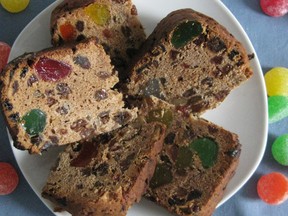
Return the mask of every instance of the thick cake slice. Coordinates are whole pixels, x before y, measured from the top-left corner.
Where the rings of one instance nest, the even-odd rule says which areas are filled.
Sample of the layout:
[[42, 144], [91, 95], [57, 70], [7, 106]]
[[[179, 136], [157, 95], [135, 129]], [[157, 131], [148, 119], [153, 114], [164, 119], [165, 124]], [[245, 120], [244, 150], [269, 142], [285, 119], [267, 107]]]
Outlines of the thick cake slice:
[[102, 44], [105, 50], [111, 57], [112, 63], [120, 73], [119, 74], [120, 78], [124, 78], [123, 74], [128, 62], [130, 61], [130, 57], [134, 55], [137, 50], [146, 38], [143, 27], [138, 19], [136, 6], [133, 4], [131, 0], [65, 0], [52, 12], [51, 21], [51, 27], [52, 43], [55, 45], [60, 45], [65, 42], [74, 41], [78, 41], [92, 36], [98, 38], [100, 44]]
[[95, 135], [110, 131], [124, 125], [136, 116], [136, 111], [131, 111], [123, 108], [122, 94], [112, 89], [118, 81], [117, 75], [110, 63], [110, 58], [105, 52], [101, 45], [97, 44], [93, 38], [77, 45], [73, 45], [54, 49], [49, 49], [35, 53], [26, 54], [11, 62], [1, 74], [1, 99], [2, 109], [6, 118], [10, 132], [14, 141], [15, 147], [23, 150], [27, 149], [31, 153], [38, 153], [52, 145], [61, 145], [75, 142], [83, 139], [87, 139]]
[[193, 116], [187, 117], [178, 112], [170, 105], [155, 99], [147, 99], [141, 109], [146, 111], [146, 121], [151, 122], [157, 121], [167, 124], [167, 129], [163, 149], [158, 157], [158, 163], [153, 177], [150, 182], [150, 186], [144, 196], [162, 206], [174, 214], [181, 216], [207, 216], [212, 214], [223, 195], [223, 193], [229, 181], [234, 174], [239, 161], [240, 150], [240, 146], [237, 135], [226, 130], [204, 119]]
[[86, 142], [68, 146], [66, 150], [60, 154], [58, 162], [56, 166], [51, 172], [42, 193], [45, 198], [49, 199], [74, 215], [115, 216], [122, 216], [126, 215], [128, 209], [134, 202], [138, 202], [146, 189], [155, 169], [157, 155], [161, 150], [165, 133], [165, 125], [157, 123], [146, 123], [139, 118], [131, 124], [110, 133], [97, 136], [92, 142]]
[[250, 68], [248, 56], [242, 45], [221, 25], [211, 18], [190, 9], [181, 9], [171, 13], [159, 23], [151, 35], [147, 39], [137, 57], [132, 64], [130, 71], [130, 84], [128, 84], [128, 93], [132, 95], [153, 95], [177, 106], [179, 110], [189, 113], [199, 114], [209, 109], [214, 108], [228, 95], [231, 90], [253, 75]]

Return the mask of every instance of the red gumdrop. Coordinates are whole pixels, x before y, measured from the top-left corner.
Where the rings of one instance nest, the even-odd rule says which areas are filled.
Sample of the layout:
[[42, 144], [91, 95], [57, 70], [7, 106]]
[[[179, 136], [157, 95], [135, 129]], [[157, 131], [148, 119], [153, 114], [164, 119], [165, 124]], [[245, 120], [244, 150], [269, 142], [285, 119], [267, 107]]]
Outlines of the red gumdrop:
[[288, 181], [285, 175], [282, 174], [277, 172], [273, 172], [271, 173], [263, 176], [258, 180], [257, 187], [257, 191], [260, 198], [265, 202], [272, 205], [277, 205], [283, 203], [288, 197]]
[[70, 74], [72, 69], [71, 66], [65, 63], [52, 59], [45, 57], [41, 57], [37, 63], [35, 64], [35, 68], [40, 78], [45, 81], [50, 81], [55, 82], [66, 77]]
[[7, 195], [13, 192], [17, 186], [19, 181], [19, 178], [17, 173], [14, 167], [8, 163], [4, 162], [0, 162], [0, 195]]
[[0, 42], [0, 73], [2, 70], [6, 65], [8, 61], [8, 59], [10, 52], [11, 49], [9, 45], [3, 42]]
[[279, 17], [285, 15], [288, 11], [288, 0], [260, 0], [260, 4], [262, 9], [264, 13], [270, 16], [277, 17]]
[[60, 28], [60, 32], [62, 37], [65, 41], [73, 41], [75, 38], [76, 34], [76, 30], [73, 25], [69, 23], [66, 23], [62, 25], [58, 28]]

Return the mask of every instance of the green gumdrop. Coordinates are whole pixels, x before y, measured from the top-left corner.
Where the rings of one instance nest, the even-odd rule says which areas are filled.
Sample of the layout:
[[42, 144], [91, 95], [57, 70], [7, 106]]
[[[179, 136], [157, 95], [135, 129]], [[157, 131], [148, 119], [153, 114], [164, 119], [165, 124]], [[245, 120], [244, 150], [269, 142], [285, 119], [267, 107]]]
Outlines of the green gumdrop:
[[288, 116], [288, 97], [286, 96], [272, 96], [268, 98], [268, 107], [269, 119], [269, 123], [273, 123], [278, 121]]
[[272, 154], [275, 160], [279, 163], [283, 165], [288, 166], [288, 133], [277, 138], [272, 145]]
[[180, 169], [183, 169], [190, 166], [192, 161], [192, 158], [193, 154], [189, 147], [180, 147], [178, 151], [178, 153], [176, 161], [176, 167]]
[[171, 111], [172, 110], [159, 109], [155, 109], [157, 110], [151, 110], [148, 114], [148, 115], [146, 119], [148, 123], [153, 122], [160, 122], [164, 124], [168, 127], [170, 126], [173, 120], [173, 115]]
[[174, 47], [177, 49], [184, 46], [185, 45], [195, 37], [201, 34], [203, 30], [201, 25], [199, 22], [195, 21], [186, 21], [177, 26], [178, 27], [174, 30], [171, 41]]
[[217, 159], [218, 151], [218, 147], [217, 143], [212, 140], [208, 138], [200, 138], [196, 140], [194, 140], [191, 144], [190, 142], [189, 148], [197, 153], [201, 161], [204, 168], [209, 168], [213, 166]]
[[22, 125], [27, 133], [31, 136], [35, 136], [42, 132], [43, 132], [44, 129], [46, 125], [46, 114], [40, 110], [38, 109], [34, 109], [26, 113], [22, 118]]
[[165, 164], [157, 164], [154, 174], [150, 182], [150, 184], [149, 186], [153, 189], [155, 189], [156, 188], [172, 182], [173, 178], [171, 170], [171, 168]]

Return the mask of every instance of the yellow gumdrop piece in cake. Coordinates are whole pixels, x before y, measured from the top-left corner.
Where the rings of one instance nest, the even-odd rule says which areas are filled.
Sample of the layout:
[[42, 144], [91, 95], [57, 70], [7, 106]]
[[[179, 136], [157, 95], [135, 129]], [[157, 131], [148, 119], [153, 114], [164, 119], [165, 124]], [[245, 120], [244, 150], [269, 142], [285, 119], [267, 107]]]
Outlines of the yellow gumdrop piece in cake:
[[266, 84], [267, 92], [269, 96], [288, 96], [288, 69], [283, 67], [276, 67], [272, 69], [265, 74], [265, 80]]
[[107, 5], [106, 5], [95, 3], [88, 6], [84, 9], [84, 11], [96, 24], [100, 25], [104, 25], [108, 23], [111, 17], [110, 12], [110, 11]]

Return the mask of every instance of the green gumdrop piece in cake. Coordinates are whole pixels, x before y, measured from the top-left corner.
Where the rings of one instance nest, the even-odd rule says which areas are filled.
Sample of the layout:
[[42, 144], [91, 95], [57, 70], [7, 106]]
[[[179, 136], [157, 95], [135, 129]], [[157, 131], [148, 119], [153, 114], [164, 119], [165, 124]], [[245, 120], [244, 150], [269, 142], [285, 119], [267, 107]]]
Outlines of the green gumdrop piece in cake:
[[160, 122], [164, 124], [168, 127], [170, 126], [173, 120], [173, 115], [171, 111], [172, 110], [159, 109], [155, 109], [157, 110], [151, 110], [148, 114], [148, 115], [146, 119], [148, 123], [153, 122]]
[[195, 37], [201, 34], [203, 30], [201, 25], [199, 22], [195, 21], [186, 21], [177, 26], [177, 27], [174, 31], [172, 37], [171, 42], [176, 49], [180, 48], [184, 46]]
[[157, 164], [154, 174], [150, 182], [150, 187], [154, 189], [155, 188], [162, 186], [171, 182], [172, 182], [173, 178], [172, 173], [170, 169], [170, 167], [165, 164]]
[[208, 168], [212, 167], [215, 163], [217, 159], [218, 151], [218, 146], [216, 142], [208, 138], [200, 138], [196, 140], [194, 140], [191, 144], [190, 142], [189, 148], [198, 155], [201, 161], [204, 168]]
[[38, 109], [34, 109], [26, 113], [22, 118], [22, 125], [27, 133], [31, 136], [35, 136], [39, 135], [39, 133], [43, 132], [44, 129], [46, 125], [46, 114], [42, 111]]
[[178, 153], [176, 163], [176, 167], [180, 169], [183, 169], [190, 166], [192, 162], [193, 153], [192, 152], [189, 147], [180, 147], [178, 151]]

